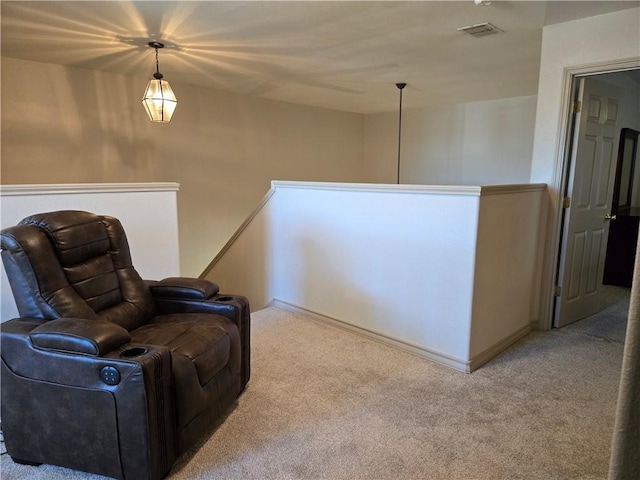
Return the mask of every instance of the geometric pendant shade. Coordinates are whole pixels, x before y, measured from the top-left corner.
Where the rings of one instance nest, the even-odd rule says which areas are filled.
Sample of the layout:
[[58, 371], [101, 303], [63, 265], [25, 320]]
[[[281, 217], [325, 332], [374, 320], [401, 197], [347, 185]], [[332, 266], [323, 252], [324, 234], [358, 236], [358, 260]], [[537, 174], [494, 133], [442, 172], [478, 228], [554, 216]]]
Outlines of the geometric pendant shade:
[[157, 42], [149, 42], [148, 45], [155, 49], [156, 71], [153, 75], [154, 79], [150, 80], [147, 86], [142, 102], [149, 117], [152, 122], [169, 123], [177, 105], [177, 100], [168, 82], [162, 80], [163, 76], [159, 71], [158, 49], [164, 47], [164, 44]]
[[142, 102], [152, 122], [156, 122], [169, 123], [177, 105], [177, 100], [168, 82], [161, 79], [151, 79], [148, 84]]

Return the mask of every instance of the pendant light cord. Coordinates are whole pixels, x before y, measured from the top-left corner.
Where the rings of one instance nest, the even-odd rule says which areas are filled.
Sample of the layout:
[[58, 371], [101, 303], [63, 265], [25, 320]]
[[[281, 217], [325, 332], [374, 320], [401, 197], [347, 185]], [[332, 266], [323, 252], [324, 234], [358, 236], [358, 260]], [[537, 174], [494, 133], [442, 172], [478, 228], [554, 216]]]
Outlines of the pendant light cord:
[[153, 48], [155, 49], [156, 71], [153, 75], [154, 78], [158, 79], [162, 79], [163, 75], [159, 72], [159, 54], [158, 52], [159, 48], [164, 48], [164, 44], [163, 44], [159, 42], [149, 42], [148, 45]]
[[400, 90], [399, 105], [399, 111], [398, 134], [398, 148], [397, 171], [397, 184], [400, 184], [400, 173], [401, 151], [401, 143], [402, 121], [402, 102], [403, 90], [406, 86], [406, 83], [397, 83], [396, 86]]
[[160, 80], [164, 77], [163, 76], [159, 71], [159, 65], [158, 52], [158, 48], [156, 45], [155, 50], [156, 68], [156, 72], [153, 76], [157, 79]]

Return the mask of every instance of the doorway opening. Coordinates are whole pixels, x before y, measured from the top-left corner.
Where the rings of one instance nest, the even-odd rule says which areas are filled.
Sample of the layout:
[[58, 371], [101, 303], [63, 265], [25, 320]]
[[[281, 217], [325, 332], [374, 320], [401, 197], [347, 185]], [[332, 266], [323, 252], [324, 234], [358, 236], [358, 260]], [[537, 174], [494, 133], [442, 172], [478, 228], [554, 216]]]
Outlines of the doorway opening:
[[[555, 280], [555, 297], [553, 313], [553, 327], [561, 327], [588, 317], [603, 310], [610, 303], [612, 287], [617, 297], [626, 287], [621, 280], [612, 279], [610, 273], [619, 270], [632, 270], [640, 216], [640, 166], [636, 167], [638, 141], [626, 141], [625, 132], [640, 131], [640, 69], [572, 76], [571, 91], [574, 104], [567, 134], [566, 159], [564, 174], [561, 231]], [[626, 246], [627, 255], [621, 258], [622, 245]], [[622, 148], [623, 158], [619, 158], [619, 147]], [[605, 281], [605, 269], [608, 273]]]

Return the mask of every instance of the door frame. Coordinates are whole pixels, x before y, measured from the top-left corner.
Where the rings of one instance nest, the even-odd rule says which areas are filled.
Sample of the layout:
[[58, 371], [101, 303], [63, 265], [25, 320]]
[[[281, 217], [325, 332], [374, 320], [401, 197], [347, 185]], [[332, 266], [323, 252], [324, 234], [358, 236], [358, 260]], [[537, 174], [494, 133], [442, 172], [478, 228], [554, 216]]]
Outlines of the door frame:
[[550, 220], [548, 226], [550, 230], [545, 247], [546, 254], [543, 269], [543, 280], [541, 292], [541, 313], [538, 328], [542, 330], [550, 330], [553, 324], [555, 312], [555, 289], [557, 277], [557, 272], [563, 239], [562, 230], [564, 211], [562, 199], [567, 193], [568, 174], [571, 164], [571, 143], [573, 132], [574, 119], [573, 108], [575, 85], [579, 77], [610, 73], [621, 72], [640, 68], [640, 58], [612, 61], [607, 61], [581, 66], [565, 67], [563, 74], [560, 121], [555, 159], [553, 179], [549, 187], [550, 200], [549, 207]]

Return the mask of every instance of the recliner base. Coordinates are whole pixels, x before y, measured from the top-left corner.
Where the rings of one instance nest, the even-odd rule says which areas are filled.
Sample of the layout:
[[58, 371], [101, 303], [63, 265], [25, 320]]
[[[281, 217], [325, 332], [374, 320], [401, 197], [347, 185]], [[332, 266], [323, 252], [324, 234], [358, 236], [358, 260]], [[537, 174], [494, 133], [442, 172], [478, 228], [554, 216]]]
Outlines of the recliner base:
[[15, 463], [23, 465], [33, 466], [37, 467], [41, 465], [42, 465], [42, 463], [25, 460], [15, 457], [11, 456], [11, 458]]

